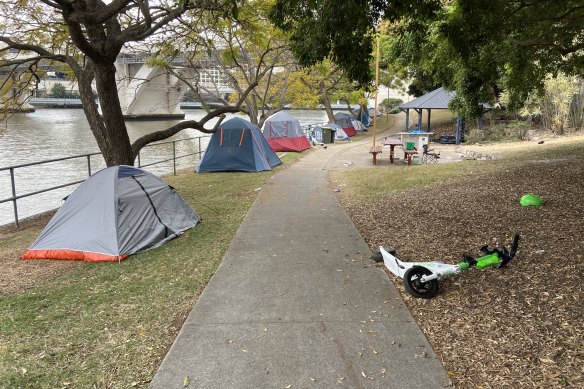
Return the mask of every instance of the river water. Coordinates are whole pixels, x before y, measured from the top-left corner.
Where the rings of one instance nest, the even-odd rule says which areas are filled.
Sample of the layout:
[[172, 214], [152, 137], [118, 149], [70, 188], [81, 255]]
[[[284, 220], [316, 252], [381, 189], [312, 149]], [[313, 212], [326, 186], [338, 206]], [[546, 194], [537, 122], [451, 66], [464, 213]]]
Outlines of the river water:
[[[34, 162], [97, 152], [98, 148], [82, 109], [37, 109], [34, 113], [16, 114], [0, 124], [0, 168]], [[85, 179], [88, 175], [87, 158], [77, 159], [15, 169], [16, 194], [21, 195], [48, 188]], [[76, 186], [70, 186], [18, 200], [18, 217], [21, 219], [59, 207], [63, 198], [72, 192]], [[148, 133], [169, 127], [178, 121], [127, 121], [129, 136], [132, 141]], [[141, 153], [141, 165], [172, 158], [172, 145], [149, 147]], [[297, 118], [303, 126], [327, 121], [325, 111], [317, 110], [292, 110], [288, 112]], [[12, 197], [9, 171], [0, 171], [0, 201]], [[0, 226], [14, 222], [14, 214], [12, 202], [0, 203]], [[176, 142], [176, 152], [178, 156], [198, 151], [198, 140]], [[150, 166], [145, 169], [159, 175], [172, 173], [172, 161], [164, 164]], [[168, 140], [174, 140], [192, 138], [206, 135], [196, 130], [187, 129]], [[198, 157], [192, 156], [179, 159], [177, 169], [193, 168]], [[207, 112], [197, 109], [185, 111], [187, 120], [196, 120], [202, 118]], [[93, 156], [91, 160], [92, 174], [105, 166], [100, 156]], [[202, 138], [201, 149], [205, 149], [209, 138]], [[210, 128], [215, 123], [209, 123]]]

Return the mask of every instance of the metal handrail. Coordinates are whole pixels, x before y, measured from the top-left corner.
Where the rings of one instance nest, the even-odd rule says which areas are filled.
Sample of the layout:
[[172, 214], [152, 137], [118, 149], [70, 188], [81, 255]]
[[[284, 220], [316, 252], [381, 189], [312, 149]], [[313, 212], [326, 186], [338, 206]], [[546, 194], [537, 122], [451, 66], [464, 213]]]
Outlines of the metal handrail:
[[[12, 196], [4, 199], [0, 199], [0, 204], [8, 202], [13, 202], [14, 220], [17, 229], [20, 227], [18, 212], [18, 200], [24, 198], [79, 184], [85, 180], [79, 180], [42, 189], [36, 191], [23, 194], [17, 194], [16, 189], [15, 170], [22, 168], [27, 167], [68, 160], [83, 158], [87, 158], [87, 173], [88, 177], [92, 175], [91, 157], [95, 156], [102, 155], [99, 151], [93, 153], [83, 154], [72, 156], [14, 165], [4, 167], [0, 167], [0, 172], [9, 170], [10, 174]], [[173, 174], [176, 175], [176, 161], [182, 158], [194, 155], [199, 155], [199, 160], [203, 151], [201, 148], [201, 139], [210, 137], [212, 135], [206, 135], [202, 136], [181, 139], [154, 143], [146, 145], [142, 150], [152, 147], [168, 144], [172, 144], [172, 158], [154, 161], [146, 164], [142, 164], [141, 157], [141, 151], [136, 158], [137, 166], [143, 168], [168, 162], [173, 160]], [[198, 140], [197, 152], [189, 153], [176, 156], [176, 144], [179, 142], [188, 141], [191, 140]], [[320, 123], [301, 126], [304, 132], [308, 137], [315, 126], [323, 125]]]
[[[21, 168], [68, 160], [83, 158], [87, 158], [87, 171], [88, 177], [92, 175], [91, 160], [92, 156], [103, 155], [99, 152], [93, 153], [83, 154], [72, 156], [14, 165], [4, 167], [0, 167], [0, 172], [5, 171], [9, 171], [10, 176], [12, 197], [4, 199], [0, 199], [0, 204], [8, 202], [13, 202], [14, 220], [17, 229], [20, 227], [18, 212], [18, 200], [24, 198], [78, 184], [85, 180], [79, 180], [42, 189], [35, 191], [22, 194], [18, 194], [16, 191], [15, 171]], [[199, 155], [199, 160], [203, 151], [201, 148], [201, 139], [211, 137], [209, 135], [148, 144], [142, 150], [149, 148], [168, 144], [172, 144], [172, 158], [159, 160], [146, 164], [141, 164], [141, 151], [137, 157], [138, 167], [143, 168], [171, 161], [173, 161], [173, 174], [176, 175], [176, 160], [194, 155]], [[179, 142], [189, 141], [190, 140], [198, 140], [197, 151], [176, 156], [176, 144]]]

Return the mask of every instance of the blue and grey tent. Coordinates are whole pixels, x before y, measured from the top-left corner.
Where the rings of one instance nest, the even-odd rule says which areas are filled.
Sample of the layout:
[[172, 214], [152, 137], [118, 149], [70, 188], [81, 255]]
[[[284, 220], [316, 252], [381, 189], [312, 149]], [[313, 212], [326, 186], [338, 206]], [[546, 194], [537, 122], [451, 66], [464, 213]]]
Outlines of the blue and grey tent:
[[274, 167], [282, 163], [271, 147], [257, 126], [241, 118], [232, 118], [221, 124], [217, 130], [212, 136], [203, 157], [195, 169], [198, 173], [205, 172], [236, 171], [254, 172], [270, 170]]
[[362, 111], [361, 106], [358, 105], [354, 107], [355, 117], [361, 122], [364, 127], [370, 126], [372, 124], [372, 120], [369, 114], [369, 110], [363, 110]]

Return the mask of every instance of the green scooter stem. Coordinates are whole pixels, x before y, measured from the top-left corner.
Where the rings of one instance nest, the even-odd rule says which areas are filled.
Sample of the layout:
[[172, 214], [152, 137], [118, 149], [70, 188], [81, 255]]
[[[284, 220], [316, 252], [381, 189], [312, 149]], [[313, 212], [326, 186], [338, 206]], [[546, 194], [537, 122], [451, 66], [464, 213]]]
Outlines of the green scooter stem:
[[458, 266], [461, 271], [466, 270], [471, 266], [466, 262], [460, 262], [459, 264], [458, 262]]

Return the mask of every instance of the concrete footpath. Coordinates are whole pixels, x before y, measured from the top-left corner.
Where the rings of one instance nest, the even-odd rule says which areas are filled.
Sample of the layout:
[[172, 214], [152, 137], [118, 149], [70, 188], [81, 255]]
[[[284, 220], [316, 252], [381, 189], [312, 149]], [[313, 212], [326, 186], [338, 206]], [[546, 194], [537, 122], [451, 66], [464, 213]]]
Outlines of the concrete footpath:
[[334, 145], [326, 149], [317, 149], [293, 165], [279, 171], [262, 188], [256, 201], [245, 218], [220, 266], [203, 292], [150, 385], [151, 389], [196, 388], [439, 388], [449, 385], [447, 373], [386, 274], [369, 259], [371, 252], [348, 216], [340, 206], [327, 182], [325, 167], [341, 149]]

